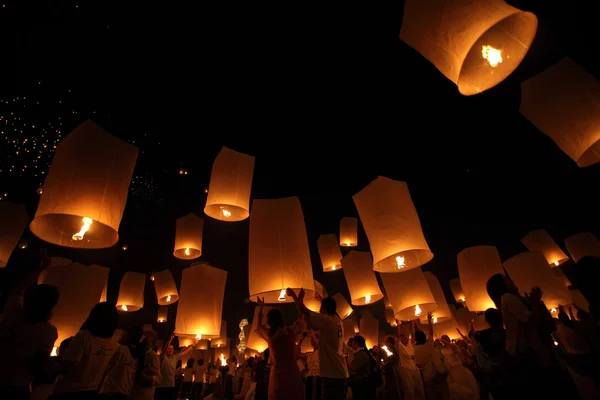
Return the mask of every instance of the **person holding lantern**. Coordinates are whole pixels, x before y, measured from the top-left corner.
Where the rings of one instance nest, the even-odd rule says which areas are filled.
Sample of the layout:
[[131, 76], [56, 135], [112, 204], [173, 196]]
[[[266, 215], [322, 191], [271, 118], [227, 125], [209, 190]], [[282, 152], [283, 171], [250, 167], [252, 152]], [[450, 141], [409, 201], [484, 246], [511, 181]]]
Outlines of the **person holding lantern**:
[[196, 339], [192, 345], [178, 352], [175, 351], [174, 347], [171, 343], [176, 333], [172, 333], [163, 350], [160, 356], [160, 369], [162, 380], [157, 386], [155, 392], [155, 400], [175, 400], [177, 396], [177, 388], [175, 385], [175, 374], [177, 363], [185, 355], [191, 352], [198, 343], [199, 339]]

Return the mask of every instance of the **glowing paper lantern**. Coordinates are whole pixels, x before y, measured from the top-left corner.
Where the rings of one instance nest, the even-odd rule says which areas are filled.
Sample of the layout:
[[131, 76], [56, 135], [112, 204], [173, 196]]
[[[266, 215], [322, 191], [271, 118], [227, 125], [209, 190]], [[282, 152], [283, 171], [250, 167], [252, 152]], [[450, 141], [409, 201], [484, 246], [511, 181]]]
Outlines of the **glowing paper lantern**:
[[[430, 272], [425, 272], [423, 273], [428, 284], [436, 304], [437, 304], [437, 308], [433, 315], [437, 323], [453, 318], [451, 312], [446, 300], [445, 295], [437, 277]], [[427, 315], [421, 317], [421, 321], [427, 321]]]
[[348, 253], [342, 260], [343, 270], [351, 297], [351, 305], [362, 305], [371, 304], [383, 298], [383, 295], [380, 289], [375, 275], [372, 268], [372, 259], [368, 252], [352, 251]]
[[392, 308], [385, 308], [385, 314], [386, 320], [392, 327], [396, 327], [397, 325], [395, 318], [394, 312]]
[[22, 234], [29, 220], [29, 216], [27, 214], [24, 206], [4, 201], [0, 203], [0, 225], [0, 268], [6, 267], [8, 260], [14, 249], [17, 245]]
[[250, 300], [255, 302], [257, 296], [264, 298], [265, 303], [293, 302], [285, 293], [285, 289], [289, 287], [297, 291], [305, 287], [306, 298], [314, 297], [314, 284], [308, 242], [302, 209], [298, 196], [278, 199], [254, 200], [250, 220], [249, 251], [249, 286]]
[[205, 214], [213, 218], [224, 221], [241, 221], [249, 217], [250, 194], [252, 183], [255, 157], [234, 151], [224, 146], [217, 156], [213, 164], [206, 204], [204, 210]]
[[108, 281], [104, 286], [99, 302], [106, 302], [107, 300], [107, 295], [108, 285]]
[[197, 258], [202, 255], [203, 219], [192, 213], [177, 220], [176, 234], [174, 251], [174, 255], [176, 258], [188, 260]]
[[600, 258], [600, 241], [591, 233], [585, 232], [573, 235], [565, 239], [565, 244], [568, 251], [575, 262], [577, 263], [583, 258], [588, 256]]
[[164, 306], [163, 307], [159, 307], [158, 311], [157, 320], [158, 323], [163, 323], [167, 322], [168, 314], [168, 307]]
[[118, 310], [128, 312], [137, 311], [143, 308], [144, 304], [144, 292], [146, 280], [146, 275], [144, 274], [133, 272], [126, 272], [121, 281], [117, 304]]
[[180, 296], [177, 311], [175, 331], [179, 336], [193, 336], [201, 335], [203, 339], [220, 337], [222, 310], [227, 272], [213, 267], [207, 264], [199, 264], [183, 270], [180, 291]]
[[474, 321], [475, 330], [478, 331], [490, 328], [486, 321], [484, 314], [479, 315], [475, 312], [471, 312], [467, 307], [461, 307], [463, 308], [454, 309], [453, 312], [461, 330], [463, 334], [467, 335], [467, 334], [471, 329], [471, 324], [470, 320], [473, 319]]
[[460, 282], [460, 278], [454, 278], [456, 279], [451, 279], [449, 282], [450, 288], [454, 296], [456, 301], [459, 302], [464, 303], [466, 300], [466, 298]]
[[433, 255], [423, 235], [418, 215], [413, 203], [406, 183], [389, 179], [385, 177], [379, 177], [353, 197], [358, 212], [368, 238], [373, 256], [373, 270], [381, 272], [400, 272], [419, 267], [432, 259]]
[[217, 348], [224, 347], [227, 343], [227, 322], [224, 320], [222, 320], [220, 330], [219, 337], [216, 338], [211, 340], [211, 347], [219, 347]]
[[[268, 348], [268, 343], [255, 331], [259, 328], [258, 322], [258, 318], [260, 307], [256, 306], [254, 313], [254, 317], [252, 321], [252, 325], [247, 342], [247, 348], [255, 350], [261, 353]], [[263, 324], [267, 324], [267, 315], [272, 307], [265, 306], [263, 309]]]
[[344, 320], [345, 319], [351, 315], [353, 311], [352, 307], [350, 305], [341, 293], [336, 294], [331, 297], [336, 301], [336, 310], [339, 317]]
[[[439, 339], [444, 335], [446, 335], [452, 340], [462, 339], [457, 330], [459, 326], [457, 322], [453, 317], [444, 321], [435, 323], [433, 324], [434, 338]], [[467, 334], [464, 331], [463, 334]]]
[[460, 93], [464, 95], [473, 95], [492, 88], [508, 77], [519, 65], [528, 51], [537, 31], [537, 19], [534, 14], [516, 9], [501, 0], [490, 0], [483, 2], [475, 0], [406, 0], [400, 35], [400, 39], [413, 48], [432, 63], [440, 72], [457, 85]]
[[550, 266], [555, 267], [569, 260], [569, 258], [560, 248], [548, 233], [544, 229], [530, 232], [520, 240], [530, 251], [537, 251], [542, 252]]
[[554, 272], [559, 281], [567, 287], [572, 286], [572, 284], [569, 279], [564, 273], [561, 268], [553, 268], [553, 272]]
[[159, 305], [169, 305], [175, 303], [179, 298], [176, 285], [173, 278], [172, 273], [168, 270], [162, 270], [164, 271], [157, 272], [153, 274], [154, 280], [154, 286]]
[[324, 272], [329, 272], [341, 269], [341, 259], [342, 257], [337, 238], [334, 234], [326, 234], [320, 236], [317, 242], [317, 245]]
[[494, 303], [487, 293], [487, 282], [492, 275], [504, 273], [500, 257], [495, 246], [475, 246], [463, 250], [458, 254], [457, 259], [460, 281], [470, 310], [475, 312], [484, 311], [490, 308], [495, 308]]
[[60, 292], [60, 298], [52, 313], [51, 322], [58, 330], [57, 346], [65, 339], [75, 335], [87, 318], [91, 309], [97, 304], [108, 278], [109, 269], [94, 265], [87, 267], [76, 262], [68, 265], [52, 266], [45, 270], [38, 279], [38, 284], [48, 284], [56, 286]]
[[547, 135], [557, 144], [560, 149], [576, 162], [579, 167], [587, 167], [600, 162], [600, 132], [597, 128], [600, 120], [597, 109], [600, 105], [600, 83], [595, 77], [569, 58], [565, 58], [539, 74], [521, 84], [521, 100], [520, 113], [528, 119], [541, 131]]
[[[307, 353], [314, 352], [314, 348], [310, 339], [310, 337], [306, 337], [303, 341], [302, 343], [301, 350], [302, 353]], [[302, 333], [298, 338], [297, 341], [299, 342], [301, 339], [303, 335]]]
[[118, 242], [118, 231], [128, 194], [129, 187], [138, 153], [137, 148], [109, 134], [91, 121], [86, 121], [78, 127], [61, 141], [57, 148], [41, 194], [37, 211], [30, 228], [35, 235], [46, 242], [67, 247], [92, 249], [109, 248]]
[[[316, 312], [320, 312], [321, 305], [321, 301], [316, 300], [315, 296], [310, 297], [305, 297], [304, 303], [309, 310]], [[314, 283], [315, 292], [322, 298], [327, 297], [327, 293], [323, 285], [315, 280]]]
[[340, 246], [347, 247], [356, 247], [358, 238], [357, 227], [357, 219], [350, 217], [345, 217], [340, 220]]
[[374, 346], [378, 345], [379, 333], [379, 321], [373, 317], [369, 311], [361, 311], [360, 329], [360, 333], [365, 339], [367, 348], [370, 349]]
[[387, 273], [380, 274], [386, 292], [394, 310], [396, 319], [403, 321], [418, 319], [430, 312], [437, 310], [437, 305], [427, 281], [421, 269], [415, 268], [399, 274]]
[[536, 286], [540, 287], [542, 294], [542, 300], [549, 309], [556, 309], [560, 305], [566, 305], [572, 303], [572, 299], [563, 283], [558, 280], [552, 270], [548, 268], [547, 260], [541, 252], [525, 252], [515, 256], [504, 262], [503, 265], [510, 277], [519, 289], [519, 292], [525, 292], [530, 293], [532, 288]]
[[344, 337], [344, 342], [347, 343], [350, 338], [352, 338], [359, 333], [359, 329], [356, 320], [352, 318], [348, 318], [343, 321]]

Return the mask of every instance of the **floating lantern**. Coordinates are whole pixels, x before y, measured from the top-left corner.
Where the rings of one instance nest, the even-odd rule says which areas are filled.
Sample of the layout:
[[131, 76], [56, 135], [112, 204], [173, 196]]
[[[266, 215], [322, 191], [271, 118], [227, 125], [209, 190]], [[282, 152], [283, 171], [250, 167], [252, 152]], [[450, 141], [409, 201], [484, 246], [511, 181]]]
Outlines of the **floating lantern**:
[[154, 286], [159, 305], [166, 306], [175, 303], [179, 298], [176, 285], [173, 278], [172, 273], [168, 270], [164, 270], [159, 272], [153, 273], [154, 280]]
[[217, 156], [213, 164], [206, 204], [204, 210], [205, 214], [213, 218], [224, 221], [241, 221], [249, 217], [250, 196], [252, 183], [255, 157], [234, 151], [224, 146]]
[[8, 202], [0, 202], [0, 229], [0, 268], [6, 267], [8, 260], [14, 249], [17, 245], [22, 234], [29, 220], [29, 216], [27, 214], [24, 206]]
[[341, 267], [341, 263], [342, 255], [339, 247], [337, 237], [333, 234], [326, 234], [322, 235], [318, 238], [317, 245], [324, 272], [329, 272], [339, 270]]
[[454, 278], [456, 279], [451, 279], [449, 282], [450, 288], [455, 298], [456, 302], [464, 303], [466, 300], [466, 298], [460, 282], [460, 278]]
[[336, 294], [331, 297], [336, 301], [336, 310], [341, 319], [345, 319], [351, 315], [353, 311], [352, 307], [350, 305], [341, 293]]
[[344, 338], [344, 342], [347, 343], [350, 338], [352, 338], [359, 333], [359, 329], [356, 320], [352, 318], [348, 318], [348, 319], [343, 320]]
[[366, 311], [361, 311], [360, 329], [360, 333], [364, 338], [366, 343], [367, 349], [370, 349], [376, 345], [378, 345], [379, 331], [379, 321], [375, 318], [374, 318], [370, 312], [365, 310]]
[[351, 250], [342, 260], [343, 270], [351, 297], [351, 305], [362, 305], [371, 304], [382, 299], [383, 295], [380, 289], [374, 272], [372, 268], [372, 261], [370, 253]]
[[530, 232], [520, 240], [530, 251], [537, 251], [542, 252], [550, 266], [554, 268], [569, 260], [569, 258], [560, 248], [548, 233], [544, 229]]
[[[440, 339], [444, 335], [446, 335], [452, 340], [462, 339], [457, 330], [459, 326], [457, 322], [453, 317], [444, 321], [435, 323], [433, 325], [434, 339]], [[466, 336], [466, 332], [462, 332], [465, 334]]]
[[534, 14], [516, 9], [501, 0], [489, 0], [483, 3], [476, 0], [432, 0], [428, 1], [414, 0], [406, 0], [400, 35], [400, 39], [413, 48], [432, 63], [440, 72], [457, 85], [460, 93], [464, 95], [478, 94], [495, 86], [507, 78], [519, 65], [527, 53], [536, 33], [538, 20]]
[[158, 323], [163, 323], [167, 322], [168, 314], [168, 307], [164, 306], [160, 307], [159, 307], [158, 311], [157, 320]]
[[358, 212], [368, 238], [373, 256], [373, 270], [380, 272], [401, 272], [419, 267], [432, 259], [433, 255], [423, 235], [418, 215], [413, 203], [406, 183], [389, 179], [385, 177], [379, 177], [353, 197]]
[[[321, 305], [321, 301], [316, 299], [316, 295], [309, 298], [305, 297], [304, 302], [305, 306], [310, 310], [316, 312], [320, 312]], [[321, 299], [327, 297], [327, 292], [321, 283], [320, 283], [315, 280], [314, 283], [315, 293], [319, 295]]]
[[173, 255], [177, 258], [186, 260], [195, 259], [202, 255], [203, 219], [192, 213], [191, 213], [177, 220], [176, 234], [174, 251]]
[[[437, 308], [433, 315], [436, 323], [441, 323], [442, 321], [446, 321], [452, 318], [451, 312], [446, 300], [445, 295], [439, 281], [435, 275], [430, 272], [425, 272], [423, 273], [428, 284], [436, 304], [437, 304]], [[427, 321], [427, 315], [421, 317], [421, 321]]]
[[250, 220], [249, 251], [249, 289], [251, 301], [256, 301], [257, 296], [263, 298], [266, 303], [294, 302], [292, 298], [286, 297], [286, 288], [290, 287], [297, 292], [304, 287], [306, 294], [306, 298], [314, 297], [314, 284], [308, 242], [302, 209], [298, 196], [278, 199], [254, 200], [252, 207], [253, 211]]
[[[306, 337], [302, 342], [301, 348], [301, 352], [304, 353], [309, 353], [314, 352], [314, 348], [311, 341], [310, 337]], [[303, 335], [302, 333], [297, 339], [297, 344], [302, 339]]]
[[109, 134], [91, 121], [86, 121], [78, 127], [61, 141], [57, 148], [41, 194], [36, 214], [30, 225], [31, 232], [44, 241], [61, 246], [90, 249], [108, 248], [117, 243], [119, 238], [118, 231], [127, 198], [130, 183], [138, 154], [137, 148]]
[[460, 328], [462, 329], [462, 333], [466, 335], [471, 329], [471, 324], [470, 320], [473, 319], [476, 332], [489, 328], [489, 326], [486, 321], [483, 313], [479, 315], [475, 312], [471, 312], [466, 306], [461, 308], [455, 309], [453, 311], [455, 318], [458, 323]]
[[386, 320], [392, 327], [396, 327], [397, 325], [397, 321], [396, 323], [394, 312], [392, 308], [385, 308], [385, 314]]
[[222, 311], [227, 272], [213, 267], [207, 264], [199, 264], [183, 270], [176, 320], [175, 331], [179, 336], [192, 336], [197, 338], [199, 334], [204, 339], [216, 338], [220, 336], [220, 331]]
[[57, 287], [60, 292], [60, 298], [52, 313], [51, 322], [58, 329], [58, 338], [56, 343], [60, 344], [63, 340], [76, 334], [89, 315], [91, 309], [97, 304], [108, 278], [109, 269], [95, 265], [87, 266], [77, 263], [72, 263], [68, 265], [52, 266], [41, 273], [37, 284], [49, 284]]
[[504, 262], [503, 266], [521, 293], [524, 292], [530, 293], [532, 288], [536, 286], [540, 287], [542, 294], [542, 300], [550, 310], [555, 310], [561, 305], [566, 305], [572, 303], [573, 301], [567, 289], [562, 282], [557, 279], [556, 276], [548, 266], [546, 257], [540, 252], [525, 252], [515, 256]]
[[600, 103], [600, 82], [595, 77], [569, 58], [565, 58], [539, 74], [521, 84], [521, 100], [520, 113], [533, 123], [538, 129], [547, 135], [557, 144], [560, 149], [576, 162], [579, 167], [587, 167], [600, 162], [600, 139], [598, 107]]
[[340, 246], [345, 247], [353, 247], [357, 246], [357, 242], [358, 238], [357, 228], [358, 222], [356, 218], [349, 217], [345, 217], [340, 220]]
[[144, 304], [144, 292], [146, 280], [146, 275], [144, 274], [133, 272], [126, 272], [121, 281], [117, 304], [117, 310], [127, 312], [137, 311], [143, 308]]
[[504, 273], [500, 257], [495, 246], [475, 246], [462, 250], [457, 257], [458, 267], [460, 282], [469, 305], [469, 310], [477, 312], [484, 311], [490, 308], [495, 308], [494, 303], [487, 293], [487, 282], [492, 275]]
[[421, 269], [415, 268], [399, 274], [387, 273], [380, 274], [386, 292], [394, 310], [396, 319], [403, 321], [419, 319], [438, 308], [427, 281]]
[[[255, 350], [261, 353], [268, 348], [268, 343], [256, 332], [259, 327], [258, 322], [258, 318], [260, 307], [256, 306], [254, 313], [254, 317], [252, 321], [252, 325], [247, 342], [247, 348]], [[272, 307], [265, 306], [263, 309], [263, 324], [267, 324], [267, 315], [271, 308]]]
[[593, 233], [585, 232], [573, 235], [565, 239], [565, 244], [568, 251], [576, 264], [578, 262], [583, 258], [588, 256], [600, 258], [600, 243]]
[[555, 275], [561, 283], [568, 287], [572, 286], [572, 284], [569, 279], [564, 273], [561, 268], [553, 268], [553, 271]]
[[211, 340], [211, 347], [222, 348], [220, 347], [225, 347], [227, 343], [227, 322], [223, 320], [222, 319], [220, 330], [219, 337], [216, 338]]

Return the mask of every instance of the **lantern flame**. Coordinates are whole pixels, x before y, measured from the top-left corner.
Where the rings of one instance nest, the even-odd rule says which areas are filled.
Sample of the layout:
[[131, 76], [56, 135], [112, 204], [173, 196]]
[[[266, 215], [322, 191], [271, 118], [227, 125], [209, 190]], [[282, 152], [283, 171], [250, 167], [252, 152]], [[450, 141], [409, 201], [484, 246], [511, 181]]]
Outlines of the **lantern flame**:
[[351, 243], [350, 242], [346, 242], [346, 246], [350, 247], [351, 245]]
[[420, 308], [418, 304], [415, 307], [415, 311], [414, 315], [417, 317], [418, 317], [422, 314], [422, 310]]
[[368, 304], [370, 302], [371, 298], [371, 296], [370, 295], [366, 295], [365, 298], [365, 304]]
[[281, 302], [286, 301], [286, 290], [284, 289], [282, 289], [278, 298], [278, 302], [279, 301]]
[[352, 312], [353, 311], [349, 311], [346, 315], [346, 316], [350, 316]]
[[53, 348], [50, 355], [51, 357], [55, 357], [59, 354], [57, 354], [58, 347], [53, 347]]
[[554, 265], [557, 266], [559, 266], [559, 261], [557, 260], [558, 261], [554, 261]]
[[385, 345], [381, 347], [386, 353], [388, 357], [393, 355], [393, 353], [392, 352], [388, 350], [387, 345], [386, 347]]
[[220, 348], [221, 344], [219, 343], [218, 342], [217, 347]]
[[463, 297], [462, 296], [460, 300], [462, 301], [460, 302], [465, 302], [466, 300], [464, 296]]
[[334, 265], [330, 268], [332, 268], [332, 270], [336, 270], [336, 266]]
[[434, 317], [432, 321], [434, 324], [438, 322], [438, 321], [437, 317]]
[[197, 340], [201, 340], [202, 339], [202, 335], [201, 334], [197, 334], [195, 338]]
[[398, 256], [396, 257], [397, 267], [398, 269], [402, 269], [405, 268], [405, 258], [402, 256]]
[[231, 216], [231, 212], [228, 210], [224, 208], [221, 209], [221, 210], [224, 217], [229, 217]]
[[171, 300], [171, 295], [168, 295], [166, 299], [166, 302], [170, 302]]
[[190, 256], [191, 255], [190, 250], [189, 248], [186, 248], [184, 253], [186, 256]]
[[557, 309], [555, 308], [553, 308], [550, 310], [552, 314], [555, 314], [557, 311]]
[[154, 281], [155, 279], [154, 275], [153, 277], [152, 275], [150, 278], [151, 281]]
[[501, 55], [501, 50], [500, 50], [488, 45], [484, 46], [482, 46], [482, 54], [483, 58], [487, 60], [490, 66], [493, 68], [497, 67], [499, 64], [503, 62], [502, 53]]
[[128, 311], [127, 305], [122, 305], [121, 308], [123, 311]]
[[81, 230], [73, 235], [72, 239], [76, 241], [79, 241], [83, 239], [85, 234], [90, 228], [90, 227], [93, 222], [92, 218], [86, 217], [85, 217], [81, 220], [83, 220], [83, 224]]
[[227, 366], [227, 363], [223, 353], [222, 352], [220, 357], [221, 363], [222, 368]]

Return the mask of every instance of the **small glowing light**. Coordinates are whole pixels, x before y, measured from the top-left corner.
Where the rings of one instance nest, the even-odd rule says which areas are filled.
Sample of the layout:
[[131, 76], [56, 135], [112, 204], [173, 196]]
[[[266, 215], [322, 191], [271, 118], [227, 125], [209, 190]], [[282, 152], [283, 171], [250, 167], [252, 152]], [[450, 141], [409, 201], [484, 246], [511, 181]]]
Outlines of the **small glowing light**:
[[332, 270], [336, 270], [336, 266], [334, 265], [330, 268], [332, 268]]
[[557, 266], [559, 266], [559, 261], [557, 260], [558, 261], [554, 261], [554, 265]]
[[437, 316], [436, 318], [435, 316], [432, 320], [432, 321], [434, 324], [438, 322]]
[[217, 345], [218, 349], [221, 345], [219, 342]]
[[80, 231], [72, 236], [72, 239], [76, 241], [82, 240], [85, 234], [90, 228], [90, 227], [93, 222], [92, 218], [84, 217], [83, 220], [83, 225]]
[[346, 315], [346, 316], [350, 316], [352, 312], [353, 311], [349, 311]]
[[281, 302], [286, 301], [286, 290], [284, 289], [282, 289], [278, 298], [278, 302], [279, 301]]
[[465, 302], [466, 300], [464, 296], [463, 297], [462, 296], [460, 300], [462, 301], [460, 302]]
[[150, 278], [151, 281], [154, 281], [155, 279], [154, 275], [153, 277], [152, 275]]
[[159, 323], [161, 323], [165, 322], [165, 320], [161, 318], [161, 319], [158, 320]]
[[371, 298], [371, 297], [372, 296], [369, 295], [365, 296], [365, 304], [368, 304], [370, 302]]
[[482, 46], [482, 54], [483, 58], [487, 60], [490, 66], [494, 68], [498, 66], [499, 64], [503, 62], [501, 51], [491, 46], [487, 45], [486, 46]]
[[228, 210], [224, 208], [221, 208], [222, 213], [224, 217], [229, 217], [231, 216], [231, 212]]
[[556, 341], [554, 341], [554, 345], [557, 346], [560, 344]]
[[53, 347], [52, 352], [51, 350], [51, 354], [50, 356], [52, 357], [56, 357], [58, 354], [57, 355], [58, 347]]
[[222, 352], [220, 357], [221, 363], [222, 368], [227, 366], [227, 363], [223, 353]]
[[128, 309], [126, 305], [122, 305], [121, 308], [123, 311], [128, 311]]
[[402, 256], [398, 256], [396, 257], [397, 267], [398, 269], [402, 269], [405, 268], [405, 258]]
[[123, 245], [122, 248], [123, 251], [127, 251], [128, 249], [128, 245]]
[[209, 193], [208, 192], [208, 188], [205, 188], [204, 191], [205, 194]]
[[386, 353], [388, 357], [393, 355], [393, 353], [392, 352], [388, 350], [387, 345], [386, 347], [385, 345], [381, 347]]
[[422, 314], [422, 311], [419, 306], [420, 305], [416, 305], [415, 307], [415, 311], [414, 315], [418, 317]]
[[557, 309], [555, 308], [553, 308], [550, 310], [552, 314], [555, 314], [557, 311]]
[[166, 299], [166, 302], [170, 302], [171, 301], [171, 297], [169, 294]]
[[197, 334], [195, 338], [197, 340], [201, 340], [202, 339], [202, 335], [201, 334]]
[[191, 255], [190, 250], [189, 248], [186, 248], [184, 253], [186, 256], [190, 256]]

